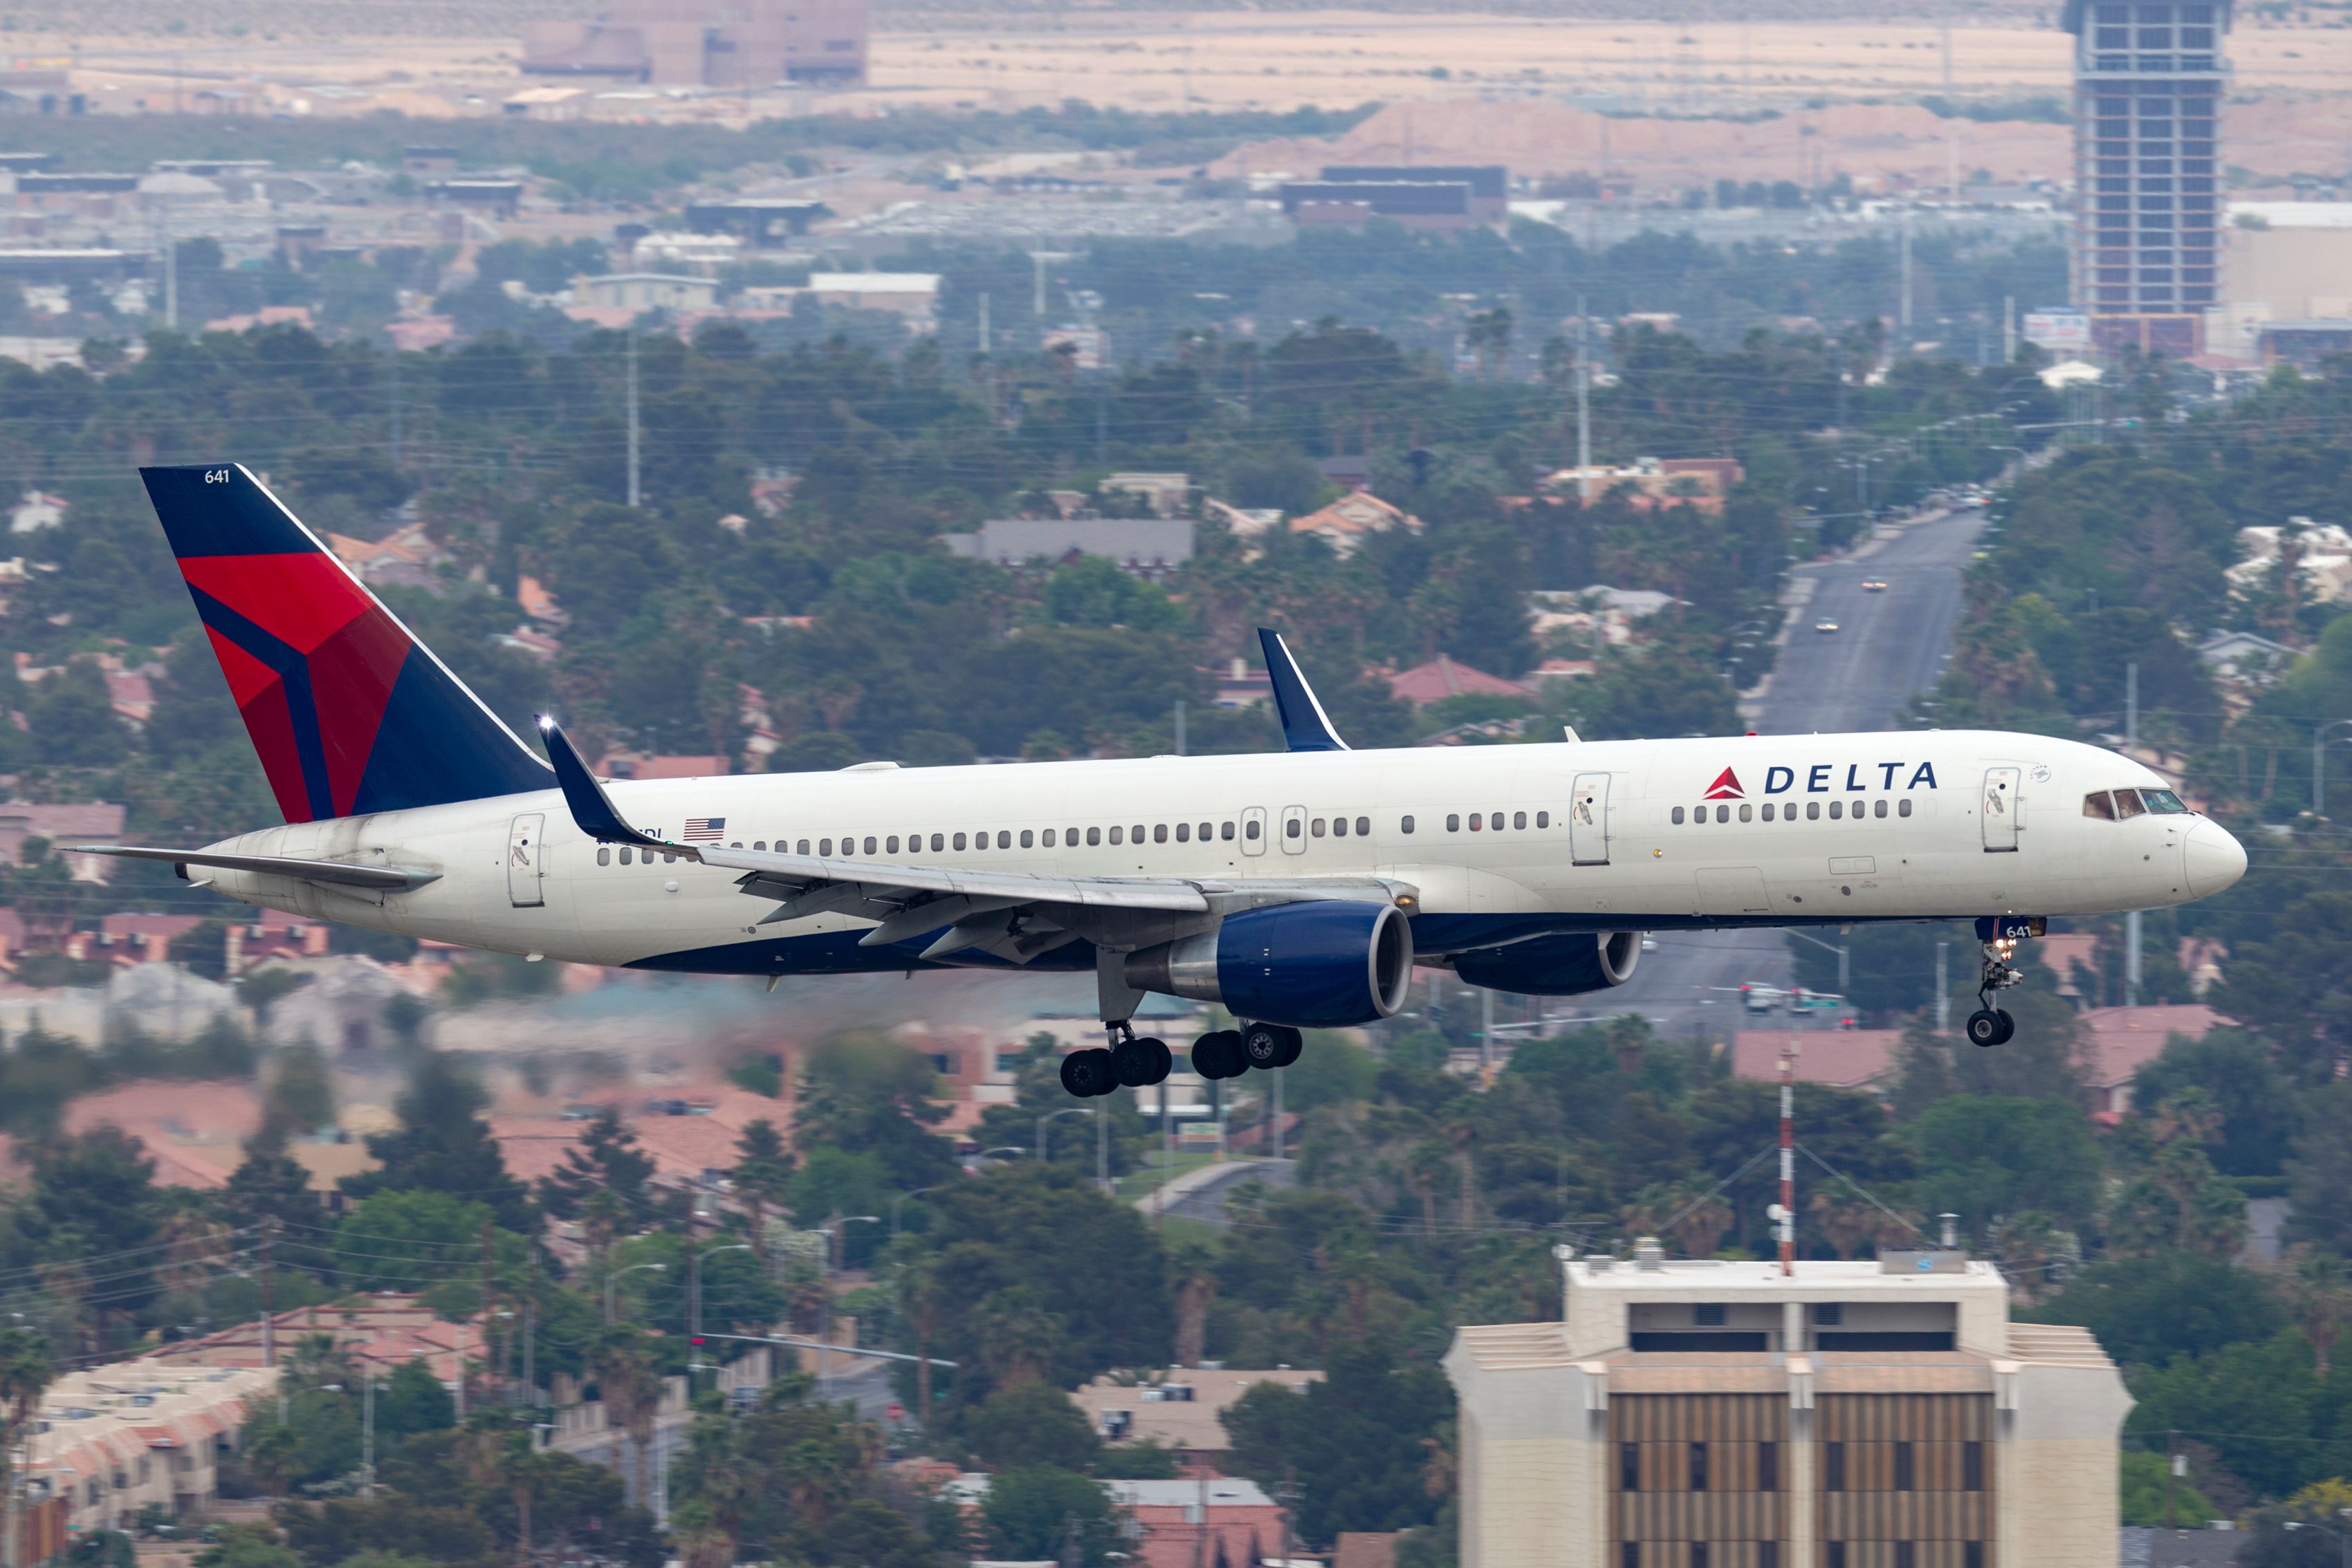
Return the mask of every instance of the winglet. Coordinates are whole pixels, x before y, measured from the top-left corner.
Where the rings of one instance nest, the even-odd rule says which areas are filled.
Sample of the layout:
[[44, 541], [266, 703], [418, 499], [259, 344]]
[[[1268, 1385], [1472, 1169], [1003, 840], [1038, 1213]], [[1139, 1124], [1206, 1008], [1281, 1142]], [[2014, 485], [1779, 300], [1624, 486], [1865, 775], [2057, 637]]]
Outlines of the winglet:
[[1260, 627], [1259, 635], [1287, 749], [1293, 752], [1349, 750], [1339, 737], [1278, 632]]
[[694, 851], [649, 837], [628, 826], [568, 737], [551, 717], [541, 716], [538, 722], [545, 740], [548, 756], [573, 821], [582, 831], [600, 842], [629, 844], [672, 853], [697, 854]]

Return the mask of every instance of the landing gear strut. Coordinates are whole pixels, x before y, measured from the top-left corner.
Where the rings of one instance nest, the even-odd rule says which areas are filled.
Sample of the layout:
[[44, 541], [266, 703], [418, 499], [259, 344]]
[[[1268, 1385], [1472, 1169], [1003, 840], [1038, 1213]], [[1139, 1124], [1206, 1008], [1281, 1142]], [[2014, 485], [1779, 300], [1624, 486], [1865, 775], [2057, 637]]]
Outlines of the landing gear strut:
[[2005, 1044], [2013, 1037], [2015, 1025], [2011, 1014], [1991, 1005], [1991, 993], [2021, 984], [2022, 975], [2010, 961], [2014, 956], [2017, 939], [2011, 936], [1982, 941], [1979, 988], [1979, 1009], [1970, 1014], [1964, 1026], [1969, 1041], [1982, 1048]]

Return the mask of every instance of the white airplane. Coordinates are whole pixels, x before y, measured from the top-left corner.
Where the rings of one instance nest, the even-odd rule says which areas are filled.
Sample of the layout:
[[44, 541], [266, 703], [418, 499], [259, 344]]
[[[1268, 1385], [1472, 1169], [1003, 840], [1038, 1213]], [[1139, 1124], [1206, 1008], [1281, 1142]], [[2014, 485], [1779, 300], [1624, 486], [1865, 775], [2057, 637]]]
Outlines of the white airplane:
[[1341, 742], [1277, 636], [1262, 632], [1287, 752], [908, 769], [877, 760], [838, 771], [631, 782], [596, 779], [555, 722], [541, 720], [547, 761], [509, 731], [243, 467], [148, 467], [142, 476], [286, 820], [199, 849], [87, 845], [96, 852], [172, 862], [187, 880], [259, 906], [534, 958], [726, 976], [784, 976], [959, 967], [1094, 970], [1109, 1044], [1067, 1056], [1062, 1082], [1081, 1097], [1161, 1081], [1170, 1051], [1128, 1027], [1147, 991], [1218, 1003], [1246, 1023], [1195, 1042], [1193, 1065], [1212, 1079], [1295, 1061], [1303, 1028], [1358, 1026], [1399, 1010], [1414, 965], [1449, 967], [1467, 984], [1530, 995], [1575, 995], [1624, 984], [1650, 931], [1974, 918], [1983, 951], [1972, 1040], [2000, 1044], [2012, 1028], [1990, 993], [2017, 982], [2013, 946], [2052, 914], [2094, 914], [2179, 904], [2225, 890], [2245, 872], [2243, 848], [2136, 761], [2084, 745], [2018, 733], [1947, 731], [1352, 751]]

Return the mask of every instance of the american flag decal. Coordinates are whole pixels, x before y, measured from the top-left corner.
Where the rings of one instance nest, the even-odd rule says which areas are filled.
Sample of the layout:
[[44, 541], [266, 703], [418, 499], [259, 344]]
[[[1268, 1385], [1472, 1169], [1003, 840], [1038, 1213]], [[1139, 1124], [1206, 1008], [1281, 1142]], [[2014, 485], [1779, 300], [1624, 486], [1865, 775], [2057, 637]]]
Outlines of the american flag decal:
[[725, 817], [686, 819], [682, 837], [685, 842], [715, 841], [722, 839], [726, 822]]

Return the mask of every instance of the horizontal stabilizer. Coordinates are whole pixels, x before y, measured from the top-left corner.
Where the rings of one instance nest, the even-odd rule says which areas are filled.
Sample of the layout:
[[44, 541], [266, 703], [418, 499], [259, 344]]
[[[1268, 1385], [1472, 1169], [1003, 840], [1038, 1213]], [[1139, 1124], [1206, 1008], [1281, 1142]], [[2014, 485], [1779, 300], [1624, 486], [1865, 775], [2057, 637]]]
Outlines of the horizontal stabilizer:
[[305, 880], [318, 883], [389, 892], [413, 890], [440, 879], [440, 872], [278, 856], [234, 854], [148, 847], [78, 845], [64, 847], [64, 852], [95, 854], [169, 862], [182, 868], [191, 865]]
[[1265, 660], [1272, 691], [1287, 750], [1294, 752], [1349, 750], [1339, 737], [1278, 632], [1261, 627], [1258, 632]]

